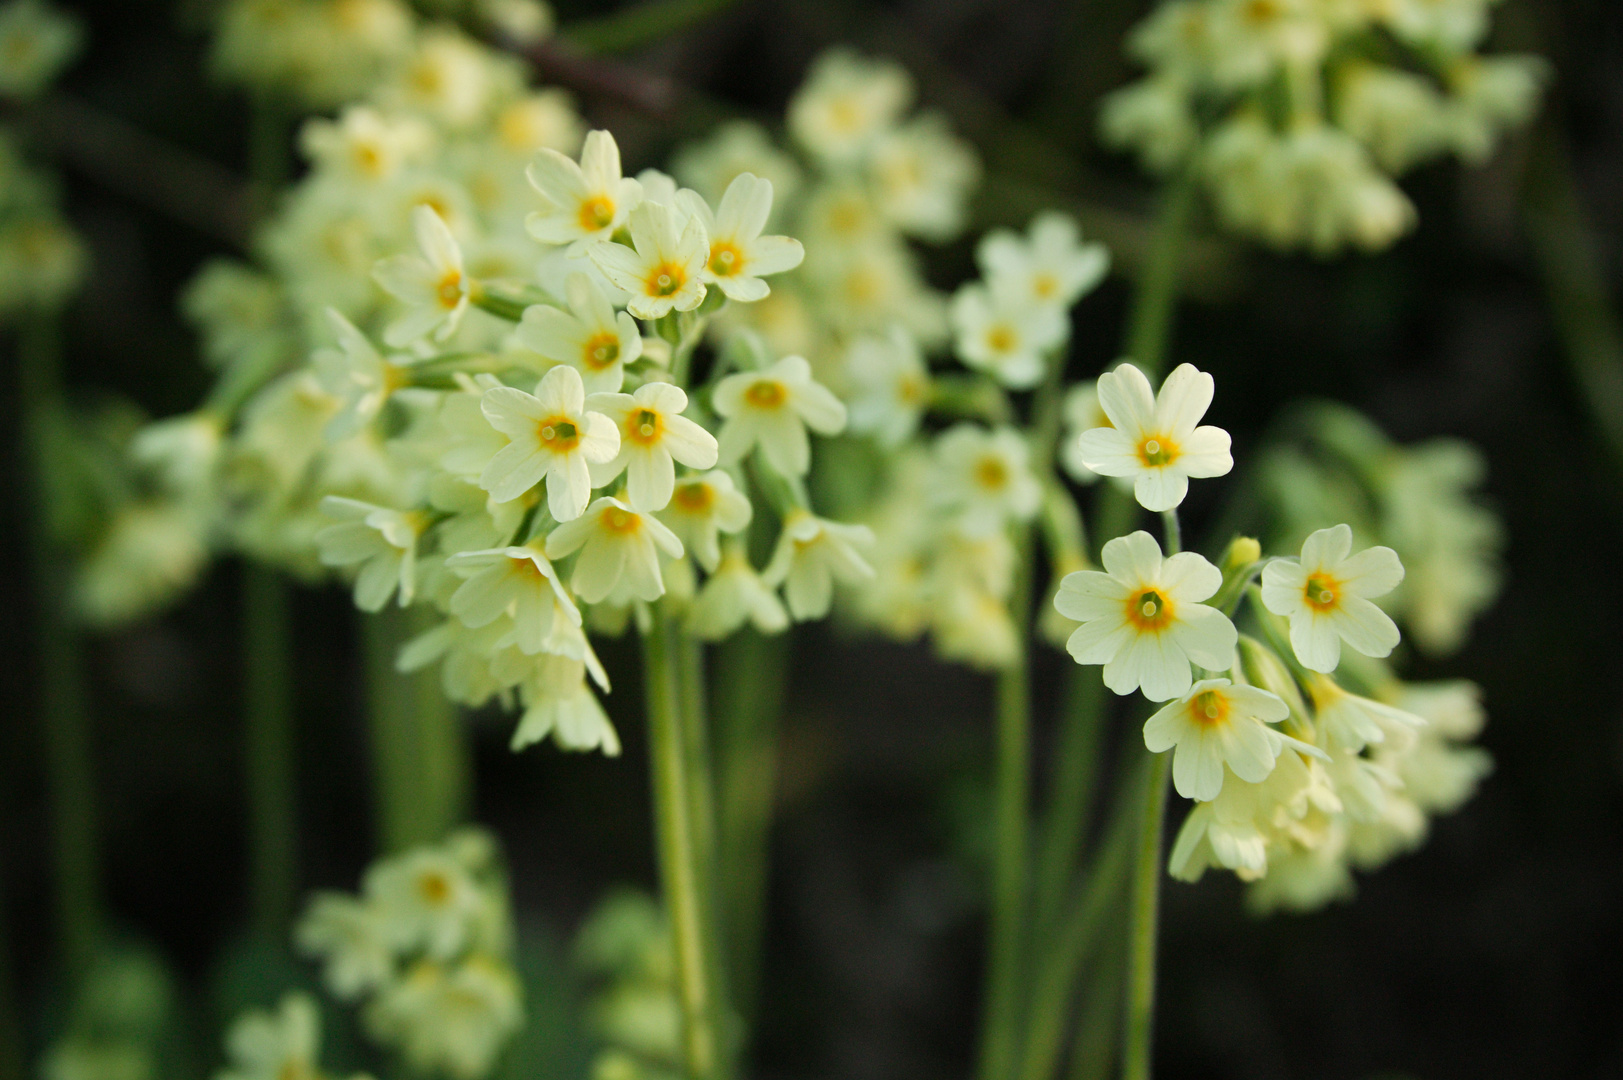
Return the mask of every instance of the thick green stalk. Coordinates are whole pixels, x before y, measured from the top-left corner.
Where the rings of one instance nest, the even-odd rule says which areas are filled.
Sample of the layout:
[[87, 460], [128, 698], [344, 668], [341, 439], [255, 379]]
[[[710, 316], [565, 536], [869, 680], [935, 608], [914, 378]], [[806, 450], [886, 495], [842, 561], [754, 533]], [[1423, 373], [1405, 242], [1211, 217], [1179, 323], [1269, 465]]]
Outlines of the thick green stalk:
[[655, 822], [663, 893], [672, 928], [679, 1000], [682, 1016], [681, 1050], [685, 1074], [691, 1080], [707, 1080], [719, 1076], [722, 1056], [715, 1019], [717, 1004], [712, 998], [714, 979], [706, 962], [717, 953], [711, 939], [713, 923], [707, 912], [697, 824], [694, 819], [694, 786], [685, 734], [677, 631], [658, 603], [651, 606], [651, 625], [642, 638]]
[[716, 649], [716, 707], [719, 786], [718, 845], [718, 880], [720, 888], [720, 923], [724, 927], [733, 999], [747, 1026], [753, 1018], [758, 983], [768, 864], [768, 845], [777, 779], [777, 735], [787, 674], [790, 634], [766, 635], [746, 627]]
[[288, 586], [275, 571], [250, 563], [244, 565], [244, 679], [250, 848], [250, 902], [253, 927], [269, 940], [280, 940], [293, 910], [297, 878], [297, 836], [293, 722], [291, 637]]
[[21, 406], [32, 473], [34, 504], [30, 515], [41, 719], [45, 741], [59, 953], [66, 970], [74, 976], [83, 972], [94, 952], [101, 927], [101, 889], [91, 740], [81, 636], [67, 607], [72, 568], [50, 525], [54, 500], [66, 496], [53, 471], [61, 466], [59, 441], [66, 425], [61, 379], [61, 348], [57, 315], [40, 313], [25, 318], [18, 330]]
[[1152, 379], [1162, 370], [1169, 344], [1180, 284], [1179, 277], [1197, 190], [1196, 178], [1192, 166], [1169, 183], [1163, 192], [1151, 249], [1140, 278], [1129, 318], [1124, 354]]
[[371, 742], [376, 822], [380, 849], [392, 853], [419, 845], [437, 842], [465, 817], [470, 785], [468, 753], [456, 707], [446, 698], [433, 668], [408, 675], [399, 673], [394, 665], [401, 646], [423, 628], [421, 610], [387, 606], [376, 614], [360, 613], [367, 691], [367, 705]]
[[1158, 907], [1162, 854], [1162, 842], [1170, 753], [1152, 755], [1149, 767], [1143, 771], [1142, 794], [1136, 860], [1131, 892], [1127, 981], [1123, 1035], [1123, 1080], [1147, 1080], [1151, 1077], [1158, 926]]
[[1088, 990], [1081, 1002], [1075, 1038], [1072, 1045], [1069, 1080], [1106, 1080], [1113, 1075], [1116, 1051], [1120, 1041], [1120, 995], [1127, 939], [1116, 934], [1108, 938], [1087, 982]]

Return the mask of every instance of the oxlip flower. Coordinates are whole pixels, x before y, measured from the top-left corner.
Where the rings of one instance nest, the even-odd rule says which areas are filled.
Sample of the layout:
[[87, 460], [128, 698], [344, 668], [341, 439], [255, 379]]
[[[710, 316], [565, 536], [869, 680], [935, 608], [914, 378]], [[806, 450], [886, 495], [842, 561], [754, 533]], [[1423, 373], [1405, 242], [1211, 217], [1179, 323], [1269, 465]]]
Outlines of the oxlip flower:
[[747, 496], [738, 490], [731, 475], [724, 471], [716, 470], [682, 478], [676, 482], [673, 494], [660, 516], [704, 569], [714, 574], [722, 557], [717, 533], [737, 534], [748, 526], [752, 518], [752, 506]]
[[1102, 280], [1110, 266], [1109, 251], [1100, 243], [1082, 243], [1078, 226], [1071, 216], [1050, 210], [1034, 217], [1024, 238], [1008, 229], [991, 230], [981, 241], [976, 250], [977, 263], [992, 286], [1035, 304], [1068, 308]]
[[588, 251], [595, 265], [613, 284], [629, 294], [628, 309], [635, 316], [653, 321], [673, 311], [690, 311], [699, 306], [705, 298], [704, 272], [710, 248], [703, 221], [694, 215], [679, 221], [679, 211], [660, 203], [644, 202], [631, 213], [628, 226], [633, 247], [611, 242], [594, 243]]
[[789, 618], [773, 587], [764, 582], [751, 565], [741, 544], [731, 543], [689, 609], [687, 626], [690, 632], [702, 640], [716, 641], [726, 638], [748, 621], [762, 634], [773, 634], [783, 631], [789, 624]]
[[998, 531], [1009, 521], [1028, 521], [1038, 512], [1042, 496], [1041, 487], [1029, 465], [1029, 447], [1021, 433], [1007, 426], [990, 432], [971, 424], [958, 424], [943, 433], [935, 443], [936, 483], [931, 494], [934, 501], [950, 514], [959, 531], [971, 538], [986, 537]]
[[1280, 559], [1269, 563], [1263, 570], [1261, 588], [1263, 603], [1271, 612], [1289, 618], [1292, 649], [1303, 665], [1317, 672], [1331, 672], [1339, 665], [1342, 642], [1370, 657], [1387, 657], [1401, 638], [1396, 624], [1370, 599], [1391, 592], [1403, 579], [1405, 569], [1393, 549], [1379, 545], [1351, 555], [1352, 531], [1346, 523], [1313, 532], [1303, 543], [1299, 560]]
[[529, 214], [525, 224], [531, 236], [542, 243], [570, 246], [570, 254], [581, 254], [591, 242], [609, 240], [643, 196], [637, 180], [622, 177], [621, 160], [617, 145], [610, 132], [598, 130], [587, 134], [579, 164], [555, 150], [543, 147], [525, 173], [530, 183], [543, 200], [543, 209]]
[[1086, 467], [1104, 476], [1133, 477], [1136, 497], [1144, 508], [1158, 512], [1176, 508], [1186, 496], [1189, 477], [1204, 478], [1226, 475], [1232, 468], [1229, 433], [1215, 426], [1197, 426], [1210, 405], [1215, 390], [1212, 377], [1188, 364], [1179, 365], [1166, 379], [1157, 395], [1137, 367], [1129, 363], [1100, 376], [1097, 385], [1100, 406], [1112, 425], [1083, 432], [1077, 456]]
[[465, 271], [460, 247], [443, 219], [432, 207], [422, 203], [413, 209], [413, 225], [421, 255], [401, 254], [379, 262], [373, 272], [374, 279], [387, 292], [408, 306], [409, 310], [385, 329], [384, 342], [392, 347], [401, 348], [432, 332], [435, 341], [444, 341], [456, 332], [478, 285]]
[[643, 340], [633, 317], [625, 312], [616, 312], [601, 288], [587, 274], [576, 271], [568, 276], [565, 287], [569, 311], [545, 305], [533, 305], [525, 309], [520, 325], [514, 332], [516, 343], [548, 360], [574, 367], [580, 374], [587, 394], [619, 392], [624, 378], [624, 367], [642, 356]]
[[328, 422], [325, 432], [328, 441], [337, 442], [354, 435], [376, 418], [391, 395], [409, 382], [402, 358], [385, 359], [364, 335], [338, 311], [328, 307], [326, 315], [340, 347], [316, 350], [311, 359], [322, 388], [341, 402], [338, 412]]
[[1063, 309], [1050, 305], [1037, 304], [1008, 290], [992, 290], [978, 282], [962, 286], [953, 297], [948, 313], [955, 336], [957, 353], [967, 366], [986, 372], [1010, 389], [1028, 389], [1040, 382], [1046, 369], [1046, 355], [1065, 341], [1068, 331]]
[[320, 505], [323, 513], [340, 521], [317, 532], [314, 538], [324, 566], [359, 566], [354, 589], [355, 602], [363, 611], [378, 612], [398, 589], [400, 606], [408, 606], [414, 598], [416, 584], [417, 542], [429, 523], [426, 516], [416, 511], [401, 511], [339, 496], [326, 496]]
[[550, 735], [561, 749], [576, 751], [602, 750], [606, 757], [619, 756], [621, 747], [616, 731], [585, 679], [586, 667], [581, 661], [561, 656], [546, 656], [533, 677], [520, 687], [525, 710], [511, 738], [510, 749], [518, 751]]
[[1105, 571], [1078, 571], [1064, 577], [1053, 604], [1061, 614], [1082, 624], [1070, 637], [1066, 647], [1078, 664], [1104, 664], [1103, 682], [1117, 694], [1128, 694], [1139, 688], [1151, 701], [1163, 701], [1189, 693], [1192, 683], [1190, 662], [1215, 670], [1227, 670], [1232, 664], [1238, 634], [1225, 614], [1202, 603], [1221, 587], [1222, 572], [1197, 553], [1185, 552], [1163, 558], [1159, 545], [1148, 532], [1140, 531], [1108, 541], [1101, 554]]
[[511, 617], [514, 629], [496, 647], [511, 643], [530, 656], [544, 651], [558, 617], [579, 626], [582, 618], [537, 542], [524, 545], [464, 552], [451, 556], [446, 565], [466, 578], [450, 596], [448, 606], [451, 614], [473, 629], [489, 625], [504, 615]]
[[846, 427], [846, 408], [831, 391], [814, 381], [809, 363], [800, 356], [787, 356], [764, 371], [739, 372], [721, 379], [714, 393], [714, 408], [725, 420], [719, 438], [721, 460], [730, 463], [741, 460], [758, 442], [771, 468], [786, 476], [803, 476], [810, 467], [810, 448], [806, 427], [825, 435], [837, 434]]
[[847, 584], [855, 584], [873, 578], [875, 572], [861, 552], [874, 546], [874, 535], [867, 526], [838, 523], [817, 517], [805, 510], [794, 509], [785, 517], [774, 554], [762, 574], [762, 580], [770, 586], [784, 585], [790, 613], [799, 621], [819, 618], [827, 614], [832, 602], [832, 586], [836, 579]]
[[1412, 734], [1428, 724], [1425, 719], [1398, 707], [1348, 692], [1326, 675], [1314, 677], [1308, 689], [1314, 705], [1315, 719], [1325, 741], [1336, 750], [1357, 753], [1370, 744], [1384, 743], [1393, 738], [1403, 743], [1412, 742]]
[[1219, 678], [1197, 681], [1185, 695], [1153, 714], [1142, 729], [1146, 747], [1155, 754], [1174, 748], [1173, 781], [1179, 795], [1200, 801], [1215, 800], [1223, 786], [1225, 766], [1244, 782], [1261, 783], [1273, 770], [1277, 757], [1287, 744], [1302, 752], [1329, 760], [1317, 747], [1295, 740], [1268, 726], [1286, 719], [1291, 711], [1284, 701], [1268, 691]]
[[557, 527], [547, 538], [546, 553], [552, 560], [580, 551], [571, 576], [571, 590], [589, 604], [609, 599], [614, 603], [657, 600], [665, 591], [658, 558], [659, 550], [674, 559], [683, 556], [683, 545], [669, 529], [650, 514], [639, 513], [629, 505], [611, 496], [597, 499], [586, 513]]
[[593, 487], [604, 487], [623, 470], [627, 472], [626, 500], [635, 510], [646, 511], [662, 510], [671, 500], [675, 482], [675, 461], [695, 469], [708, 469], [717, 463], [718, 441], [700, 425], [681, 415], [688, 405], [687, 394], [676, 385], [651, 381], [630, 394], [594, 394], [588, 399], [586, 407], [610, 418], [621, 435], [619, 453], [607, 463], [591, 468]]
[[367, 900], [378, 910], [385, 935], [399, 950], [421, 949], [438, 958], [451, 958], [466, 946], [470, 925], [476, 918], [483, 901], [477, 884], [458, 860], [438, 848], [419, 848], [376, 864], [366, 874], [364, 889]]
[[271, 1077], [319, 1075], [320, 1016], [315, 1001], [304, 993], [292, 993], [284, 996], [276, 1013], [257, 1009], [247, 1013], [233, 1023], [225, 1039], [230, 1066], [219, 1073], [221, 1080], [264, 1080]]
[[731, 181], [715, 213], [696, 192], [684, 191], [679, 196], [680, 205], [703, 223], [709, 242], [708, 253], [701, 276], [705, 282], [714, 284], [730, 299], [742, 302], [759, 301], [771, 292], [763, 276], [785, 272], [799, 266], [805, 256], [801, 242], [786, 236], [760, 235], [770, 216], [774, 191], [770, 181], [745, 172]]
[[479, 483], [497, 503], [518, 498], [545, 477], [549, 510], [554, 518], [562, 523], [579, 517], [589, 501], [591, 486], [588, 464], [609, 462], [619, 450], [619, 433], [613, 422], [603, 415], [585, 410], [585, 393], [580, 375], [573, 367], [557, 366], [542, 378], [534, 395], [503, 385], [485, 391], [480, 406], [490, 425], [510, 439], [509, 445], [498, 451], [483, 471]]

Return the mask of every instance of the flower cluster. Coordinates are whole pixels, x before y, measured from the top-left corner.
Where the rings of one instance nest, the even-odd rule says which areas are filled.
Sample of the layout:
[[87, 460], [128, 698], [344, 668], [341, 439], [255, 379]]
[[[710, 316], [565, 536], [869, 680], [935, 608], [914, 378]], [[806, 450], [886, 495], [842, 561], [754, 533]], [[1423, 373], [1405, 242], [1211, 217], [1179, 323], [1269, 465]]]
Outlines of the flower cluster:
[[1323, 255], [1350, 246], [1371, 250], [1384, 248], [1414, 225], [1415, 209], [1391, 179], [1418, 164], [1451, 153], [1473, 164], [1487, 158], [1503, 131], [1522, 124], [1535, 108], [1545, 73], [1543, 62], [1531, 56], [1480, 56], [1475, 52], [1488, 32], [1490, 0], [1397, 0], [1382, 4], [1292, 0], [1175, 0], [1160, 6], [1130, 37], [1130, 49], [1151, 74], [1108, 98], [1101, 118], [1106, 141], [1135, 151], [1154, 172], [1195, 169], [1212, 195], [1218, 215], [1228, 227], [1280, 248], [1307, 248]]
[[[290, 1077], [326, 1080], [330, 1076], [320, 1066], [321, 1025], [317, 1003], [307, 993], [288, 993], [274, 1010], [249, 1010], [235, 1020], [226, 1034], [225, 1045], [230, 1064], [217, 1074], [216, 1080], [285, 1080]], [[356, 1074], [353, 1080], [370, 1080], [363, 1074]]]
[[[1352, 528], [1343, 524], [1308, 534], [1297, 556], [1265, 558], [1255, 540], [1237, 539], [1219, 567], [1194, 551], [1167, 553], [1144, 530], [1110, 540], [1102, 549], [1103, 569], [1074, 571], [1062, 580], [1053, 606], [1077, 626], [1065, 644], [1077, 663], [1102, 665], [1104, 684], [1119, 695], [1141, 691], [1151, 702], [1167, 702], [1144, 724], [1144, 744], [1154, 753], [1171, 751], [1173, 787], [1198, 804], [1185, 820], [1171, 855], [1171, 873], [1192, 881], [1213, 865], [1256, 883], [1252, 900], [1260, 906], [1314, 907], [1351, 889], [1349, 866], [1372, 868], [1423, 839], [1428, 813], [1450, 812], [1467, 798], [1490, 765], [1484, 753], [1458, 744], [1474, 736], [1483, 722], [1473, 688], [1460, 684], [1403, 684], [1384, 661], [1401, 640], [1398, 626], [1374, 601], [1396, 591], [1406, 575], [1395, 550], [1378, 546], [1354, 552]], [[1186, 364], [1171, 373], [1156, 394], [1133, 364], [1099, 378], [1093, 393], [1107, 424], [1073, 435], [1077, 464], [1099, 474], [1132, 479], [1138, 503], [1173, 517], [1192, 477], [1221, 475], [1231, 468], [1226, 432], [1199, 423], [1214, 397], [1213, 379]], [[1234, 621], [1243, 604], [1249, 620]]]
[[682, 1074], [680, 1043], [682, 1016], [675, 985], [675, 961], [669, 923], [658, 903], [643, 893], [628, 890], [611, 893], [594, 908], [578, 931], [574, 946], [574, 964], [595, 986], [587, 1005], [587, 1020], [592, 1033], [603, 1045], [591, 1066], [593, 1080], [670, 1080]]
[[[326, 987], [340, 1002], [364, 1002], [362, 1015], [370, 1037], [399, 1051], [414, 1072], [442, 1074], [457, 1080], [477, 1080], [489, 1074], [501, 1052], [523, 1022], [522, 990], [511, 961], [512, 931], [507, 886], [493, 838], [471, 828], [450, 836], [442, 845], [418, 848], [377, 862], [367, 871], [360, 896], [337, 892], [316, 893], [295, 930], [299, 951], [323, 962]], [[300, 1043], [284, 1039], [279, 1054], [302, 1052], [313, 1063], [316, 1037], [312, 1028]], [[281, 1030], [291, 1032], [289, 1005], [284, 1003]], [[248, 1080], [261, 1075], [245, 1065], [238, 1070]]]

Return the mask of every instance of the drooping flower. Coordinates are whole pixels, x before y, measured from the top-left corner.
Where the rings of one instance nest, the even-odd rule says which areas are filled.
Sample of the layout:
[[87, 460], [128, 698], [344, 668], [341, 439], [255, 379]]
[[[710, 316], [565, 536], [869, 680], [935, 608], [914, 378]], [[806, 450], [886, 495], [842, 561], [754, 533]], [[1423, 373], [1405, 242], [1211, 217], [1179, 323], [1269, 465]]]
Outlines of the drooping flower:
[[626, 312], [616, 312], [603, 292], [588, 275], [575, 271], [565, 280], [569, 312], [546, 305], [533, 305], [525, 309], [520, 326], [514, 331], [517, 343], [550, 361], [570, 365], [580, 372], [586, 393], [617, 393], [622, 386], [625, 366], [639, 359], [644, 343], [634, 319]]
[[845, 367], [854, 388], [850, 402], [850, 425], [853, 431], [871, 433], [882, 446], [896, 447], [907, 441], [918, 428], [931, 396], [930, 376], [914, 336], [900, 324], [891, 324], [883, 336], [865, 335], [854, 340], [847, 351]]
[[446, 565], [467, 577], [449, 598], [449, 611], [471, 629], [483, 628], [504, 615], [511, 617], [514, 630], [495, 647], [511, 643], [530, 656], [544, 651], [559, 616], [579, 626], [582, 618], [538, 543], [465, 552], [452, 555]]
[[393, 945], [385, 937], [378, 911], [345, 892], [322, 891], [313, 895], [308, 908], [294, 929], [294, 941], [302, 955], [323, 959], [325, 985], [341, 1001], [351, 1001], [387, 982], [394, 973]]
[[629, 293], [628, 310], [640, 319], [657, 319], [673, 311], [692, 311], [705, 299], [704, 272], [710, 248], [703, 221], [693, 215], [680, 222], [677, 209], [647, 200], [632, 211], [628, 224], [633, 247], [610, 242], [598, 242], [588, 249], [593, 262], [613, 284]]
[[1214, 384], [1212, 377], [1188, 364], [1179, 365], [1166, 379], [1157, 395], [1138, 367], [1128, 363], [1100, 376], [1097, 386], [1100, 406], [1113, 426], [1084, 431], [1079, 440], [1081, 462], [1100, 475], [1134, 477], [1136, 499], [1147, 509], [1158, 512], [1176, 508], [1185, 498], [1189, 479], [1226, 475], [1232, 468], [1229, 433], [1215, 426], [1197, 426], [1213, 400]]
[[578, 660], [560, 656], [546, 656], [533, 677], [521, 685], [520, 690], [525, 709], [511, 739], [510, 749], [518, 751], [550, 735], [561, 749], [580, 752], [601, 749], [605, 756], [618, 757], [621, 748], [617, 733], [594, 693], [586, 683], [586, 665]]
[[1157, 542], [1148, 532], [1140, 531], [1108, 541], [1101, 554], [1105, 571], [1077, 571], [1063, 578], [1053, 604], [1060, 613], [1082, 624], [1067, 641], [1067, 649], [1080, 664], [1104, 664], [1103, 682], [1118, 695], [1141, 689], [1149, 700], [1161, 701], [1187, 694], [1192, 684], [1191, 661], [1211, 670], [1227, 670], [1232, 663], [1238, 633], [1223, 612], [1202, 604], [1222, 586], [1222, 572], [1197, 553], [1183, 552], [1164, 558]]
[[775, 592], [752, 567], [741, 545], [731, 543], [689, 609], [687, 626], [690, 632], [702, 640], [716, 641], [727, 637], [748, 621], [762, 634], [774, 634], [788, 628], [789, 618]]
[[1326, 676], [1315, 676], [1308, 689], [1314, 704], [1315, 718], [1325, 741], [1333, 748], [1354, 753], [1363, 750], [1367, 745], [1383, 743], [1394, 737], [1405, 742], [1410, 741], [1414, 733], [1427, 725], [1424, 719], [1395, 706], [1350, 693]]
[[676, 483], [672, 496], [660, 516], [704, 569], [714, 574], [721, 559], [718, 532], [737, 534], [748, 526], [754, 514], [749, 498], [738, 490], [731, 475], [724, 471], [715, 471], [684, 477]]
[[822, 618], [831, 607], [833, 581], [855, 584], [873, 578], [874, 571], [861, 552], [874, 546], [874, 535], [867, 526], [838, 523], [817, 517], [804, 510], [795, 509], [785, 517], [774, 554], [762, 574], [762, 580], [774, 587], [783, 583], [790, 613], [799, 621]]
[[329, 307], [327, 316], [340, 348], [317, 350], [312, 357], [312, 363], [322, 387], [340, 401], [339, 409], [326, 426], [326, 436], [329, 441], [338, 442], [356, 433], [375, 419], [392, 394], [408, 382], [405, 367], [398, 357], [386, 360], [364, 335], [336, 310]]
[[675, 461], [694, 469], [708, 469], [716, 464], [718, 449], [717, 439], [697, 423], [681, 415], [689, 401], [683, 389], [669, 383], [648, 382], [631, 394], [593, 394], [588, 400], [587, 407], [610, 418], [620, 432], [620, 452], [606, 464], [592, 467], [593, 486], [605, 487], [623, 469], [627, 474], [626, 496], [630, 506], [640, 511], [662, 510], [672, 499], [675, 481]]
[[415, 511], [401, 511], [339, 496], [326, 496], [320, 505], [324, 514], [341, 520], [314, 535], [324, 566], [360, 566], [354, 589], [355, 602], [363, 611], [378, 612], [398, 588], [401, 607], [409, 605], [415, 595], [417, 543], [428, 522], [424, 515]]
[[313, 1077], [319, 1075], [320, 1019], [316, 1004], [306, 993], [291, 993], [284, 996], [277, 1011], [253, 1010], [239, 1017], [228, 1030], [225, 1041], [230, 1067], [219, 1074], [221, 1080], [277, 1080], [284, 1077]]
[[544, 244], [569, 245], [571, 254], [581, 254], [591, 242], [608, 240], [624, 223], [643, 195], [636, 180], [622, 177], [620, 153], [611, 133], [597, 129], [586, 136], [579, 164], [553, 149], [542, 148], [525, 174], [542, 199], [544, 208], [529, 215], [525, 224], [531, 236]]
[[1292, 739], [1267, 725], [1285, 720], [1291, 711], [1284, 701], [1268, 691], [1219, 678], [1197, 681], [1187, 694], [1153, 714], [1142, 729], [1146, 747], [1155, 754], [1174, 748], [1173, 777], [1175, 788], [1181, 796], [1201, 801], [1214, 800], [1223, 787], [1224, 766], [1248, 783], [1260, 783], [1272, 772], [1278, 755], [1287, 744], [1304, 753], [1323, 757], [1322, 750]]
[[492, 458], [480, 477], [480, 484], [497, 503], [518, 498], [545, 477], [549, 510], [555, 519], [564, 523], [580, 516], [589, 500], [591, 485], [588, 464], [608, 462], [619, 450], [619, 431], [608, 417], [585, 410], [585, 393], [580, 374], [573, 367], [559, 366], [543, 376], [534, 395], [504, 385], [487, 390], [481, 401], [482, 411], [492, 426], [511, 441]]
[[1263, 570], [1261, 591], [1264, 605], [1273, 613], [1289, 618], [1292, 648], [1303, 665], [1317, 672], [1333, 672], [1339, 663], [1342, 641], [1366, 656], [1386, 657], [1401, 639], [1394, 621], [1370, 600], [1393, 590], [1403, 579], [1405, 569], [1393, 549], [1377, 545], [1351, 556], [1352, 532], [1348, 525], [1342, 524], [1314, 532], [1304, 542], [1299, 560], [1282, 559], [1270, 562]]
[[771, 290], [762, 277], [795, 269], [805, 257], [801, 242], [786, 236], [760, 235], [771, 214], [773, 191], [771, 182], [745, 172], [732, 180], [713, 215], [707, 203], [695, 193], [688, 192], [679, 205], [701, 221], [709, 241], [708, 253], [701, 276], [705, 282], [715, 284], [729, 299], [746, 303], [764, 299]]
[[809, 363], [800, 356], [783, 357], [767, 370], [734, 373], [721, 380], [714, 393], [714, 408], [725, 420], [719, 438], [721, 460], [728, 463], [740, 461], [758, 442], [771, 468], [786, 476], [803, 476], [810, 467], [810, 448], [806, 427], [825, 435], [839, 434], [847, 420], [846, 407], [827, 389], [813, 379]]
[[471, 301], [476, 284], [465, 272], [460, 246], [439, 214], [430, 206], [421, 203], [413, 209], [413, 224], [421, 255], [401, 254], [379, 262], [372, 274], [381, 287], [406, 305], [410, 309], [388, 326], [384, 333], [385, 343], [399, 349], [432, 332], [435, 341], [444, 341], [455, 333]]
[[683, 545], [669, 529], [650, 514], [641, 513], [612, 496], [597, 499], [586, 513], [557, 527], [547, 538], [546, 554], [556, 560], [580, 550], [571, 576], [570, 589], [589, 604], [609, 599], [613, 603], [626, 603], [631, 600], [656, 601], [665, 591], [657, 552], [663, 551], [672, 558], [682, 557]]

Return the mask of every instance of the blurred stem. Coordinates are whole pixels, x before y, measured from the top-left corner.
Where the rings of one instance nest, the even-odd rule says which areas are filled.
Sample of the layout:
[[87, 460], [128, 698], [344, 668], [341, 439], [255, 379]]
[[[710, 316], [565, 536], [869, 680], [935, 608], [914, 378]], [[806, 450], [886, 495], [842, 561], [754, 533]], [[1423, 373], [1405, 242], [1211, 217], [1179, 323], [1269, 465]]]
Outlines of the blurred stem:
[[1124, 354], [1153, 381], [1161, 373], [1170, 341], [1173, 320], [1180, 287], [1180, 269], [1194, 207], [1197, 188], [1195, 166], [1190, 165], [1164, 188], [1156, 219], [1154, 235], [1129, 315]]
[[1112, 934], [1107, 939], [1088, 982], [1089, 992], [1082, 997], [1076, 1033], [1072, 1048], [1069, 1080], [1107, 1080], [1112, 1074], [1120, 1032], [1121, 981], [1126, 949], [1126, 938]]
[[293, 115], [287, 102], [272, 91], [260, 91], [254, 95], [250, 110], [248, 161], [250, 177], [250, 205], [252, 217], [256, 224], [265, 221], [272, 214], [281, 191], [291, 178], [292, 168], [291, 145], [291, 127]]
[[1143, 770], [1142, 795], [1136, 859], [1131, 896], [1123, 1050], [1123, 1080], [1147, 1080], [1151, 1077], [1158, 924], [1158, 908], [1163, 828], [1170, 753], [1151, 755], [1149, 767]]
[[61, 379], [60, 325], [57, 314], [32, 313], [18, 327], [21, 409], [31, 463], [34, 505], [30, 514], [41, 718], [45, 741], [59, 955], [66, 971], [74, 978], [85, 970], [95, 949], [101, 924], [101, 890], [92, 753], [81, 636], [68, 609], [72, 567], [51, 526], [52, 502], [62, 494], [52, 472], [62, 458], [55, 445], [66, 422]]
[[707, 969], [707, 960], [717, 954], [710, 934], [714, 923], [707, 917], [697, 824], [694, 820], [693, 783], [684, 724], [678, 632], [659, 603], [650, 606], [651, 624], [642, 637], [655, 821], [663, 892], [672, 927], [679, 1001], [682, 1014], [681, 1056], [688, 1080], [706, 1080], [722, 1076], [712, 975]]
[[1091, 824], [1097, 775], [1098, 753], [1106, 714], [1103, 682], [1098, 670], [1074, 664], [1067, 670], [1065, 696], [1047, 811], [1041, 831], [1031, 940], [1035, 949], [1042, 950], [1050, 940], [1084, 839]]
[[293, 909], [297, 876], [297, 836], [292, 695], [292, 648], [288, 587], [275, 570], [248, 562], [244, 566], [244, 676], [247, 778], [249, 802], [251, 913], [254, 929], [269, 940], [280, 940]]
[[590, 53], [618, 53], [659, 42], [731, 7], [737, 0], [650, 0], [606, 16], [573, 22], [561, 29], [560, 34], [569, 44]]
[[1131, 795], [1138, 778], [1133, 777], [1118, 797], [1108, 833], [1082, 879], [1082, 890], [1064, 920], [1044, 939], [1034, 975], [1028, 1034], [1020, 1080], [1049, 1080], [1058, 1063], [1069, 1010], [1078, 975], [1098, 947], [1106, 918], [1118, 905], [1133, 848], [1135, 817]]
[[721, 888], [720, 917], [729, 951], [729, 981], [734, 990], [733, 999], [748, 1028], [755, 1014], [769, 861], [769, 842], [777, 775], [777, 736], [788, 666], [790, 636], [786, 633], [767, 636], [746, 627], [722, 643], [716, 650], [716, 706], [720, 811], [718, 817], [718, 880]]
[[425, 627], [432, 614], [427, 608], [401, 609], [390, 605], [376, 614], [360, 613], [365, 665], [377, 827], [380, 849], [390, 853], [438, 841], [464, 819], [470, 791], [470, 764], [456, 706], [446, 698], [433, 669], [401, 675], [394, 665], [401, 646]]
[[1618, 467], [1623, 467], [1623, 329], [1619, 326], [1610, 289], [1574, 173], [1566, 138], [1553, 114], [1546, 116], [1537, 133], [1523, 193], [1523, 208], [1527, 232], [1563, 352], [1582, 401]]

